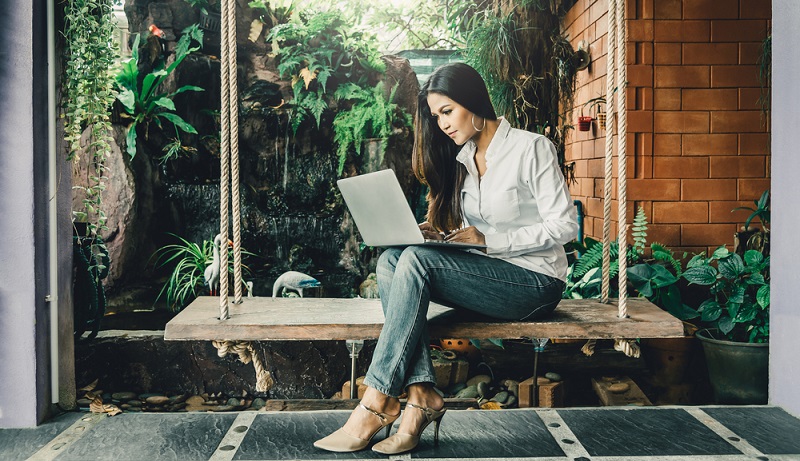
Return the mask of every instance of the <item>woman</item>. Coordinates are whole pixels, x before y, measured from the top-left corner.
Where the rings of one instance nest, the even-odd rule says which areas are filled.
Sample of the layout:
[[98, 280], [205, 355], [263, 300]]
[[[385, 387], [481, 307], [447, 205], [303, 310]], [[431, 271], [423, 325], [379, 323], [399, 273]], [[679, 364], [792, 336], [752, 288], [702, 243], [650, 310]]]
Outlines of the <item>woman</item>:
[[412, 246], [385, 250], [377, 265], [378, 286], [386, 320], [364, 382], [367, 389], [361, 402], [341, 429], [315, 443], [316, 447], [332, 451], [347, 452], [365, 449], [374, 435], [385, 427], [387, 434], [400, 414], [399, 394], [407, 392], [407, 405], [397, 433], [373, 446], [375, 452], [394, 455], [415, 448], [422, 432], [433, 421], [437, 442], [439, 424], [445, 412], [443, 399], [434, 389], [435, 376], [429, 351], [426, 316], [430, 298], [500, 319], [531, 320], [551, 314], [560, 300], [568, 265], [563, 246], [578, 234], [574, 206], [557, 162], [556, 149], [546, 137], [510, 127], [507, 121], [496, 117], [484, 82], [476, 70], [462, 63], [452, 63], [437, 68], [420, 90], [416, 120], [413, 168], [418, 179], [429, 186], [427, 221], [419, 226], [425, 237], [487, 245], [484, 250], [462, 250], [437, 247]]

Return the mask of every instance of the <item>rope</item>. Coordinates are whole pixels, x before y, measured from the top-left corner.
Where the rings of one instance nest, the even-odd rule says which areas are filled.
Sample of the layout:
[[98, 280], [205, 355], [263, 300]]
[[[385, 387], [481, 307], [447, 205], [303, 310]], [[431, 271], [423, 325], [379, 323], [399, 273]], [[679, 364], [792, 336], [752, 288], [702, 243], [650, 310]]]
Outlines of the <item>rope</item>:
[[584, 345], [581, 349], [581, 351], [584, 355], [588, 356], [592, 356], [594, 353], [597, 340], [595, 339], [589, 339]]
[[617, 37], [618, 43], [616, 48], [619, 64], [617, 69], [618, 95], [618, 108], [617, 113], [619, 118], [618, 135], [618, 220], [619, 264], [618, 280], [619, 284], [618, 318], [627, 318], [627, 202], [626, 198], [627, 176], [627, 159], [626, 155], [627, 139], [627, 125], [626, 92], [627, 85], [626, 74], [626, 32], [624, 23], [625, 19], [625, 0], [619, 0], [617, 7]]
[[[229, 128], [230, 114], [230, 108], [228, 102], [230, 98], [230, 81], [228, 69], [231, 64], [229, 42], [231, 14], [233, 0], [222, 0], [221, 37], [221, 139], [220, 165], [221, 169], [220, 184], [220, 232], [223, 242], [228, 242], [228, 230], [229, 178], [230, 132]], [[229, 319], [228, 300], [228, 250], [224, 248], [220, 253], [220, 291], [219, 295], [220, 321]]]
[[640, 348], [638, 344], [635, 340], [629, 339], [615, 339], [614, 348], [615, 350], [623, 352], [626, 356], [634, 358], [640, 358]]
[[212, 343], [217, 350], [218, 356], [222, 358], [229, 354], [237, 354], [241, 362], [245, 364], [252, 362], [254, 366], [256, 374], [256, 392], [268, 392], [274, 385], [274, 380], [271, 374], [265, 367], [263, 362], [257, 353], [251, 342], [247, 341], [214, 340]]
[[[614, 78], [615, 74], [616, 20], [616, 0], [609, 0], [608, 21], [608, 33], [606, 106], [608, 112], [607, 117], [605, 163], [604, 194], [603, 248], [601, 292], [601, 303], [609, 303], [610, 273], [610, 254], [611, 202], [613, 159], [614, 109], [613, 100], [615, 84]], [[624, 0], [620, 2], [624, 5]]]
[[237, 305], [242, 303], [241, 239], [240, 230], [241, 221], [240, 216], [239, 178], [238, 109], [238, 94], [237, 57], [235, 0], [229, 0], [229, 18], [227, 42], [229, 60], [226, 64], [228, 75], [229, 90], [228, 99], [230, 123], [230, 148], [232, 209], [234, 269], [234, 301]]

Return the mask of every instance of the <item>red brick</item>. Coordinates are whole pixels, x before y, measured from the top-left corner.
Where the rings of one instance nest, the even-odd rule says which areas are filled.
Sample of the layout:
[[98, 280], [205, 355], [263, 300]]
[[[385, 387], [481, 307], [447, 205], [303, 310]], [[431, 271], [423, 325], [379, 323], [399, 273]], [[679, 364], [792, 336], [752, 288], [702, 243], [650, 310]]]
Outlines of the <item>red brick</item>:
[[704, 245], [715, 246], [731, 243], [737, 228], [735, 224], [683, 224], [681, 227], [681, 245], [694, 246]]
[[747, 19], [772, 19], [771, 2], [767, 0], [740, 0], [740, 18]]
[[602, 218], [604, 213], [603, 206], [603, 201], [599, 198], [590, 197], [586, 201], [586, 207], [585, 211], [587, 216], [596, 217]]
[[592, 159], [588, 161], [587, 165], [588, 173], [588, 177], [598, 178], [599, 177], [604, 177], [604, 159]]
[[683, 65], [702, 64], [738, 64], [738, 55], [739, 51], [738, 44], [734, 43], [686, 43], [682, 45], [683, 51]]
[[674, 179], [629, 179], [627, 182], [627, 195], [629, 200], [680, 200], [680, 180]]
[[681, 94], [682, 110], [734, 110], [738, 109], [738, 93], [736, 89], [684, 89]]
[[654, 42], [679, 42], [683, 43], [690, 42], [709, 42], [711, 35], [711, 22], [703, 20], [654, 20]]
[[711, 19], [728, 18], [733, 19], [738, 18], [738, 0], [692, 0], [683, 2], [683, 19]]
[[744, 133], [739, 135], [739, 155], [769, 155], [771, 151], [771, 137], [769, 133]]
[[665, 157], [660, 156], [654, 159], [653, 174], [653, 178], [709, 178], [709, 159], [706, 157]]
[[602, 37], [606, 35], [608, 30], [608, 15], [607, 13], [602, 16], [594, 23], [595, 27], [595, 36], [598, 38]]
[[659, 133], [707, 133], [709, 129], [709, 112], [670, 111], [654, 111], [654, 132]]
[[733, 155], [737, 153], [737, 136], [734, 134], [685, 134], [682, 140], [683, 146], [683, 150], [682, 154], [687, 156], [694, 155]]
[[627, 68], [627, 78], [629, 87], [652, 87], [653, 83], [653, 67], [649, 65], [629, 65]]
[[634, 42], [640, 42], [653, 41], [654, 33], [654, 26], [652, 20], [627, 20], [627, 41]]
[[743, 223], [751, 213], [749, 210], [741, 210], [733, 211], [736, 207], [748, 206], [754, 208], [752, 201], [713, 201], [709, 203], [709, 218], [711, 223]]
[[665, 155], [679, 155], [682, 149], [681, 134], [654, 134], [653, 147], [654, 155], [658, 156]]
[[710, 84], [710, 70], [709, 66], [655, 66], [655, 88], [667, 87], [688, 88], [708, 88]]
[[654, 104], [654, 110], [681, 110], [681, 90], [677, 88], [660, 88], [653, 90]]
[[770, 188], [771, 181], [767, 178], [762, 179], [738, 179], [738, 200], [756, 200], [762, 195], [764, 191]]
[[634, 100], [634, 107], [627, 103], [629, 110], [644, 110], [653, 111], [653, 87], [641, 87], [639, 88], [628, 88], [629, 96], [634, 89], [635, 91], [633, 98], [629, 97], [628, 101]]
[[709, 202], [701, 201], [703, 202], [654, 202], [652, 218], [654, 223], [707, 223], [709, 216]]
[[758, 64], [762, 53], [763, 46], [761, 42], [743, 42], [739, 44], [739, 64], [750, 65], [754, 65]]
[[589, 22], [594, 23], [608, 11], [608, 0], [595, 0], [588, 9], [589, 13]]
[[680, 236], [681, 234], [680, 225], [676, 224], [650, 224], [647, 231], [648, 235], [648, 242], [657, 242], [672, 247], [680, 244]]
[[764, 132], [766, 127], [762, 124], [760, 111], [716, 111], [711, 113], [711, 133], [730, 133], [753, 132]]
[[736, 199], [737, 184], [735, 179], [685, 179], [681, 181], [681, 200], [685, 201], [698, 200], [732, 200]]
[[641, 45], [645, 42], [632, 42], [628, 41], [625, 46], [626, 52], [626, 64], [631, 65], [640, 64], [644, 64], [638, 61], [639, 57], [638, 55], [639, 51], [639, 45]]
[[757, 66], [739, 65], [729, 66], [721, 65], [711, 66], [711, 87], [717, 88], [720, 87], [760, 87], [759, 76], [759, 69]]
[[682, 19], [682, 0], [658, 0], [654, 2], [654, 19]]
[[716, 156], [710, 158], [710, 177], [715, 178], [742, 178], [749, 177], [764, 178], [766, 170], [766, 159], [762, 156], [746, 156], [742, 157], [736, 156]]
[[[762, 97], [762, 88], [740, 88], [738, 91], [739, 95], [738, 108], [740, 110], [756, 110], [761, 111], [762, 107], [760, 100]], [[763, 98], [769, 98], [769, 88], [764, 88], [763, 93]]]
[[592, 60], [588, 69], [589, 71], [589, 75], [594, 78], [604, 77], [607, 73], [607, 55], [604, 55]]
[[666, 65], [678, 65], [682, 63], [682, 48], [680, 43], [654, 43], [654, 58], [655, 64]]
[[639, 8], [638, 13], [638, 18], [650, 19], [654, 18], [654, 11], [656, 0], [642, 0], [641, 4], [641, 8]]
[[652, 65], [654, 61], [653, 42], [644, 42], [642, 43], [636, 43], [636, 59], [638, 64]]
[[767, 35], [767, 21], [763, 20], [713, 20], [711, 23], [711, 42], [743, 42], [762, 41]]
[[630, 132], [652, 132], [653, 128], [653, 111], [628, 111], [627, 116], [627, 130]]

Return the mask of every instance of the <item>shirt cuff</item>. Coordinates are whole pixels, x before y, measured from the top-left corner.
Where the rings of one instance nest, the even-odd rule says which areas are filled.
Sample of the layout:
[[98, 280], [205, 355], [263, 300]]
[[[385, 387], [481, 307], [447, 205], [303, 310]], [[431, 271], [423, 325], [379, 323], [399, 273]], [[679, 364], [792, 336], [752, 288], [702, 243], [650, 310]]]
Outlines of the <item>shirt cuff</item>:
[[487, 254], [503, 253], [508, 251], [509, 245], [509, 238], [507, 233], [496, 233], [492, 234], [483, 235], [487, 246]]

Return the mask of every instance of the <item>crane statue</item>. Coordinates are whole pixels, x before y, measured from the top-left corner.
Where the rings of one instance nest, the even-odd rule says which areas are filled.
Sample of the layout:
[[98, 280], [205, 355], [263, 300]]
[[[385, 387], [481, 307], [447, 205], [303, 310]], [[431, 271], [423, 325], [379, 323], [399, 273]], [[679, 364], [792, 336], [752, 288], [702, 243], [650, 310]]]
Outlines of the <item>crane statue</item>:
[[[218, 295], [220, 275], [220, 250], [223, 238], [221, 234], [217, 234], [214, 238], [212, 252], [212, 263], [204, 270], [204, 284], [208, 287], [210, 295], [214, 296]], [[232, 246], [232, 242], [229, 240], [227, 245]]]
[[295, 271], [288, 271], [279, 276], [273, 285], [273, 298], [277, 297], [279, 290], [282, 294], [287, 288], [297, 291], [302, 298], [303, 296], [303, 289], [309, 288], [320, 287], [321, 283], [316, 279], [306, 274]]

